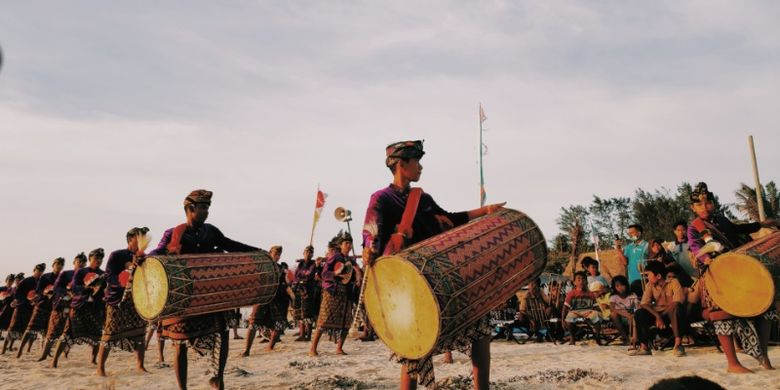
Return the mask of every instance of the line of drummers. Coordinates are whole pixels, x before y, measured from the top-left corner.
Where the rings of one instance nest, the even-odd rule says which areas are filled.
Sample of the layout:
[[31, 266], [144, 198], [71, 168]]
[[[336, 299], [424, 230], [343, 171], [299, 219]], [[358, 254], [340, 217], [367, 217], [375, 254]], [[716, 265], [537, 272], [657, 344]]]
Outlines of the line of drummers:
[[675, 241], [643, 240], [643, 226], [636, 224], [627, 228], [631, 243], [625, 245], [616, 239], [613, 249], [582, 255], [568, 278], [558, 274], [545, 274], [533, 281], [501, 310], [492, 313], [498, 331], [494, 338], [504, 337], [520, 341], [515, 333], [531, 338], [567, 341], [573, 345], [578, 338], [591, 337], [600, 345], [619, 341], [629, 346], [629, 356], [653, 355], [651, 351], [671, 348], [674, 356], [685, 356], [684, 340], [690, 345], [715, 343], [727, 358], [728, 372], [751, 373], [737, 358], [737, 351], [754, 357], [762, 368], [773, 370], [767, 351], [770, 336], [780, 339], [777, 284], [780, 277], [780, 233], [774, 220], [745, 224], [736, 224], [721, 216], [713, 215], [712, 193], [701, 182], [692, 196], [692, 208], [697, 217], [689, 223], [680, 220], [673, 225]]
[[[92, 364], [98, 364], [101, 341], [110, 341], [112, 323], [106, 317], [107, 306], [119, 304], [131, 306], [125, 293], [131, 280], [131, 262], [112, 261], [103, 269], [104, 249], [98, 248], [86, 255], [82, 252], [75, 256], [72, 269], [64, 271], [65, 259], [60, 257], [52, 261], [50, 273], [45, 263], [37, 264], [29, 277], [22, 273], [8, 275], [0, 289], [0, 338], [3, 342], [1, 355], [14, 351], [18, 359], [25, 351], [29, 354], [36, 340], [40, 339], [40, 361], [46, 360], [55, 352], [52, 367], [56, 367], [61, 353], [67, 354], [73, 344], [88, 344], [93, 347]], [[273, 246], [269, 251], [270, 257], [278, 264], [281, 274], [276, 295], [269, 305], [254, 305], [248, 318], [242, 322], [241, 309], [235, 309], [235, 316], [230, 324], [234, 339], [244, 339], [237, 333], [241, 322], [248, 328], [244, 356], [248, 356], [257, 334], [261, 343], [267, 343], [266, 350], [272, 350], [292, 320], [297, 330], [295, 342], [313, 341], [309, 354], [316, 357], [319, 340], [324, 332], [336, 345], [336, 354], [344, 354], [343, 347], [350, 325], [360, 326], [356, 338], [363, 341], [374, 341], [375, 337], [363, 316], [355, 317], [354, 306], [357, 302], [362, 272], [352, 247], [353, 240], [349, 232], [339, 232], [329, 243], [325, 256], [314, 258], [314, 246], [306, 246], [294, 270], [290, 270], [286, 262], [280, 262], [283, 250], [282, 246]], [[153, 335], [157, 331], [158, 361], [163, 364], [165, 342], [159, 320], [147, 324], [143, 348], [147, 349]], [[111, 293], [109, 277], [113, 273], [123, 293], [121, 297]], [[90, 312], [92, 318], [81, 321], [70, 321], [71, 312]], [[128, 242], [136, 240], [140, 233], [146, 234], [147, 228], [135, 228], [127, 233]]]

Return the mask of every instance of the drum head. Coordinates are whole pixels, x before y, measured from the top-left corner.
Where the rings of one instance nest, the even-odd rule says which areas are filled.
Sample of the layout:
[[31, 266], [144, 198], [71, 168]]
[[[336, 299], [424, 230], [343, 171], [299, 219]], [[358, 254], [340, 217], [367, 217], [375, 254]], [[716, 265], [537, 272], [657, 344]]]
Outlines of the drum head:
[[729, 314], [739, 317], [750, 317], [759, 315], [765, 312], [773, 303], [775, 288], [772, 277], [766, 268], [757, 260], [750, 256], [733, 253], [727, 253], [717, 257], [711, 264], [704, 277], [707, 291], [714, 303]]
[[414, 265], [401, 257], [388, 256], [380, 259], [368, 271], [364, 295], [365, 308], [369, 319], [380, 339], [395, 353], [405, 358], [418, 359], [429, 354], [436, 344], [440, 330], [440, 310], [433, 291], [425, 278]]
[[132, 296], [134, 305], [139, 315], [146, 320], [153, 320], [157, 318], [163, 310], [168, 296], [169, 289], [166, 270], [160, 261], [152, 257], [145, 260], [141, 266], [135, 268], [133, 276], [133, 281]]

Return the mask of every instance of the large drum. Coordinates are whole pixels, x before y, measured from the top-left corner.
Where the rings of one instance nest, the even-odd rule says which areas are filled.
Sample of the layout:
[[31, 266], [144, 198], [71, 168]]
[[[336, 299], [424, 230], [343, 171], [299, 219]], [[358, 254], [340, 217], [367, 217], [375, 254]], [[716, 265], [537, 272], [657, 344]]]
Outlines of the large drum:
[[201, 314], [216, 312], [271, 302], [279, 285], [280, 271], [266, 251], [259, 252], [206, 254], [171, 256], [149, 256], [133, 273], [132, 296], [134, 305], [139, 315], [147, 320], [174, 317], [188, 317]]
[[715, 305], [731, 315], [739, 317], [750, 317], [759, 315], [765, 312], [778, 298], [776, 287], [780, 281], [780, 232], [774, 232], [768, 235], [739, 247], [732, 251], [718, 256], [711, 264], [703, 276], [708, 295]]
[[523, 213], [509, 209], [504, 209], [416, 244], [394, 255], [379, 258], [368, 272], [365, 289], [365, 308], [376, 333], [389, 348], [404, 358], [419, 359], [433, 352], [437, 346], [456, 337], [461, 330], [484, 317], [494, 308], [500, 305], [543, 271], [547, 257], [546, 242], [538, 226]]

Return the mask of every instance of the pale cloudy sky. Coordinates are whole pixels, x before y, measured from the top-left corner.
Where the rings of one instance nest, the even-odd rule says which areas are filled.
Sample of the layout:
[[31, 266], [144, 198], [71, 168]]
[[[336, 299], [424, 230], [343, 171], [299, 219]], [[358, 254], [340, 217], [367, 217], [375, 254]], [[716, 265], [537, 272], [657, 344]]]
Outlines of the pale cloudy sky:
[[769, 1], [637, 1], [331, 2], [171, 1], [167, 2], [29, 1], [0, 3], [0, 46], [4, 52], [0, 79], [0, 246], [0, 273], [31, 272], [33, 264], [64, 255], [69, 261], [76, 253], [100, 246], [110, 251], [124, 246], [124, 234], [131, 226], [150, 226], [155, 237], [183, 220], [182, 199], [191, 189], [206, 188], [215, 192], [210, 221], [234, 239], [267, 248], [274, 244], [285, 245], [284, 259], [291, 264], [308, 241], [317, 183], [330, 195], [314, 240], [319, 254], [340, 225], [331, 215], [336, 205], [352, 209], [358, 234], [370, 193], [388, 184], [391, 176], [383, 165], [385, 144], [402, 139], [426, 139], [421, 186], [450, 211], [469, 209], [478, 206], [477, 139], [477, 103], [485, 105], [488, 153], [485, 159], [488, 201], [501, 201], [532, 216], [550, 239], [561, 206], [589, 202], [592, 195], [629, 197], [638, 186], [651, 189], [704, 180], [728, 202], [739, 182], [752, 183], [747, 144], [747, 134], [754, 134], [764, 181], [780, 179], [778, 100], [780, 93], [780, 3]]

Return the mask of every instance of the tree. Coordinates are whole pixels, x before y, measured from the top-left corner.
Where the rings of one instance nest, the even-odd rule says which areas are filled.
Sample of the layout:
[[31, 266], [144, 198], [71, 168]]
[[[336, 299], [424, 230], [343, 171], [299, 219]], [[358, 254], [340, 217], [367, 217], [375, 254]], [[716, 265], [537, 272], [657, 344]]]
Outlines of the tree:
[[598, 239], [600, 249], [610, 248], [616, 236], [622, 238], [627, 227], [632, 219], [631, 210], [631, 202], [630, 198], [601, 198], [595, 195], [593, 201], [588, 209], [591, 219], [594, 232]]
[[587, 234], [589, 233], [587, 220], [589, 213], [585, 207], [578, 205], [571, 205], [567, 208], [561, 208], [561, 215], [557, 221], [560, 231], [569, 236], [569, 241], [571, 245], [569, 259], [569, 263], [573, 266], [582, 250], [587, 248]]
[[[737, 198], [735, 206], [739, 212], [751, 221], [759, 221], [758, 203], [756, 196], [755, 187], [751, 187], [741, 182], [740, 187], [734, 193]], [[770, 181], [764, 188], [763, 195], [763, 204], [765, 212], [767, 218], [778, 218], [780, 209], [780, 195], [774, 182]]]

